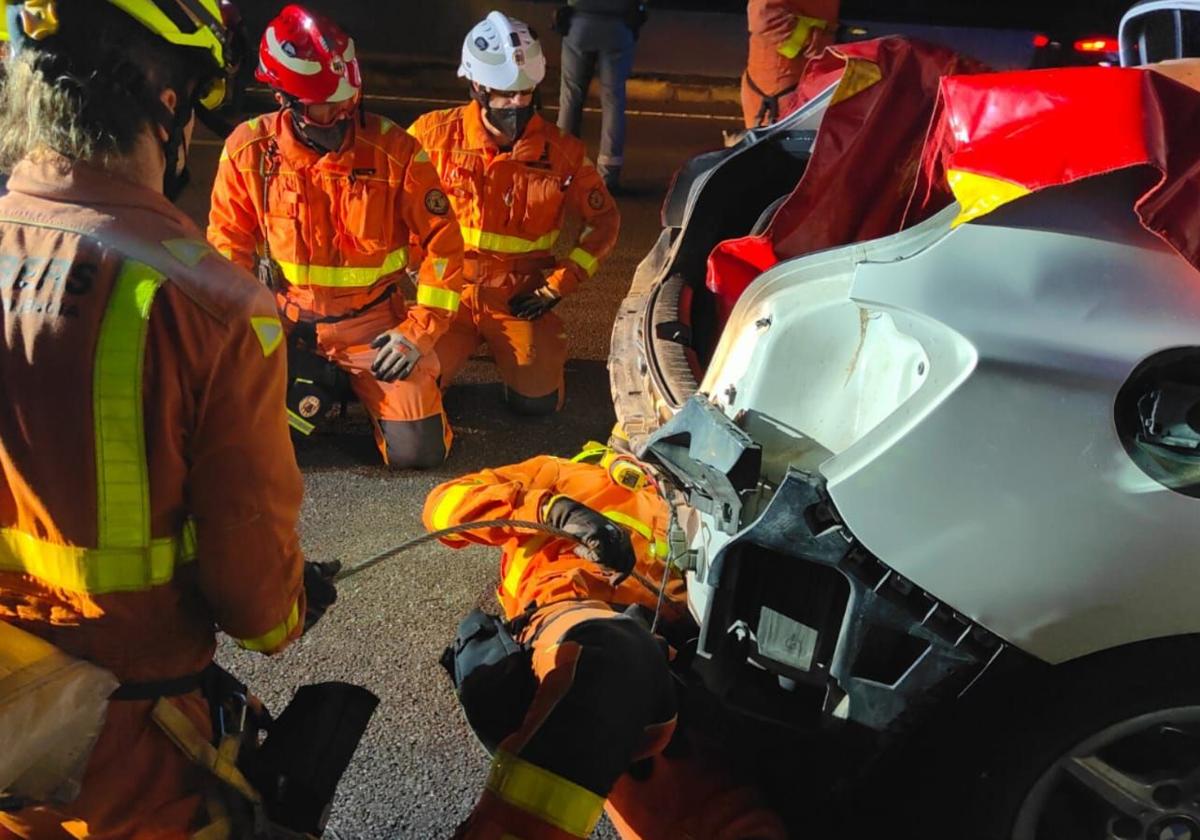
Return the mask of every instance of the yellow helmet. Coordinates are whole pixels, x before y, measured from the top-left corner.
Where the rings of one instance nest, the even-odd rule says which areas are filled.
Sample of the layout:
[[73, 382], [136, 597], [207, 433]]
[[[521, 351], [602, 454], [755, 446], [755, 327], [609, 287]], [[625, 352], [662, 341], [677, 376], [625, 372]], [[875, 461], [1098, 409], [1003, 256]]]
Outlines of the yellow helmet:
[[[106, 0], [111, 4], [163, 39], [178, 46], [203, 50], [212, 59], [214, 80], [209, 86], [199, 92], [199, 104], [212, 111], [220, 106], [227, 96], [228, 82], [233, 73], [239, 53], [233, 28], [237, 8], [225, 0]], [[17, 2], [6, 0], [6, 11], [11, 10], [0, 23], [0, 40], [8, 40], [7, 21], [21, 22], [24, 37], [37, 41], [51, 37], [59, 30], [57, 0], [28, 0]]]

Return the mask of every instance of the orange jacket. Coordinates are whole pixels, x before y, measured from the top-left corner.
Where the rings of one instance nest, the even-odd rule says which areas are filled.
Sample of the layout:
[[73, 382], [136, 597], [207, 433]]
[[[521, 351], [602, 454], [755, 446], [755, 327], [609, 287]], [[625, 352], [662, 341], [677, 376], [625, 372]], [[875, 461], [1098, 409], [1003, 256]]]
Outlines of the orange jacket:
[[[426, 499], [422, 520], [429, 531], [474, 521], [508, 519], [539, 522], [546, 504], [558, 495], [567, 496], [609, 517], [629, 531], [637, 559], [635, 573], [614, 590], [612, 573], [573, 553], [576, 543], [538, 532], [488, 528], [443, 538], [441, 542], [455, 549], [474, 544], [503, 546], [498, 597], [509, 619], [521, 614], [533, 603], [542, 606], [565, 600], [594, 599], [616, 604], [639, 604], [655, 609], [668, 550], [666, 533], [669, 522], [668, 506], [651, 486], [631, 490], [614, 480], [602, 459], [612, 459], [612, 453], [594, 445], [572, 461], [543, 455], [518, 464], [474, 473], [436, 487]], [[681, 618], [686, 610], [684, 581], [676, 576], [667, 583], [666, 618]]]
[[613, 250], [619, 234], [619, 211], [581, 143], [536, 114], [510, 152], [501, 151], [483, 124], [480, 104], [473, 102], [465, 106], [424, 114], [408, 130], [429, 153], [454, 207], [468, 252], [480, 253], [499, 262], [549, 256], [558, 239], [566, 211], [571, 208], [582, 216], [585, 225], [576, 246], [547, 278], [548, 285], [562, 296], [568, 294], [583, 280], [595, 274], [600, 262]]
[[303, 490], [284, 411], [286, 353], [281, 350], [283, 331], [269, 292], [211, 250], [193, 223], [161, 195], [78, 163], [63, 175], [52, 162], [18, 164], [0, 201], [0, 302], [5, 326], [0, 341], [0, 377], [6, 397], [0, 405], [0, 620], [13, 622], [73, 654], [109, 668], [123, 681], [159, 680], [198, 672], [212, 659], [215, 625], [253, 649], [275, 652], [301, 633], [304, 608], [301, 553], [295, 528]]
[[423, 351], [429, 353], [459, 307], [463, 246], [453, 212], [427, 155], [412, 138], [388, 119], [366, 113], [365, 126], [355, 123], [351, 144], [343, 152], [321, 155], [297, 138], [291, 119], [282, 112], [254, 118], [240, 125], [225, 142], [213, 190], [207, 237], [215, 248], [236, 263], [251, 270], [267, 242], [271, 258], [278, 263], [287, 281], [284, 310], [288, 318], [343, 315], [378, 298], [388, 285], [397, 282], [414, 252], [426, 256], [420, 267], [416, 304], [408, 309], [401, 331]]
[[834, 40], [838, 23], [840, 0], [749, 0], [747, 11], [750, 37], [747, 74], [756, 86], [766, 95], [774, 95], [798, 82], [808, 56], [814, 55]]

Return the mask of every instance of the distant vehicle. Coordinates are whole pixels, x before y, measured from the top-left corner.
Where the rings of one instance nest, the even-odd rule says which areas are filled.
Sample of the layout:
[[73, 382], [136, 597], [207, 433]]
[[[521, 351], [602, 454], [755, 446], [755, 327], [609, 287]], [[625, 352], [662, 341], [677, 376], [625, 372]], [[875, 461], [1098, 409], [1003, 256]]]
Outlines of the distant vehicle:
[[986, 3], [966, 3], [958, 0], [843, 0], [841, 9], [842, 25], [838, 40], [846, 42], [895, 35], [921, 39], [947, 47], [981, 61], [997, 70], [1117, 64], [1120, 52], [1115, 30], [1124, 4], [1093, 0], [1085, 3], [1071, 0], [1046, 0], [1042, 2], [1014, 0]]

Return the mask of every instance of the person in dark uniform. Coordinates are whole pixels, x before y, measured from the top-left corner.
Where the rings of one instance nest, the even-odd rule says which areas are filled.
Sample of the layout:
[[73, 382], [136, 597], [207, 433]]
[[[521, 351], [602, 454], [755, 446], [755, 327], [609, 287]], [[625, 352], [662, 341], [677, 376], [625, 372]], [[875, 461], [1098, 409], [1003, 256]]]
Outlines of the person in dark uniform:
[[610, 192], [617, 191], [624, 161], [626, 82], [632, 71], [636, 39], [645, 17], [644, 3], [639, 0], [570, 0], [556, 15], [556, 28], [563, 37], [562, 48], [559, 129], [576, 136], [580, 135], [584, 102], [590, 82], [598, 70], [601, 84], [602, 125], [597, 167]]

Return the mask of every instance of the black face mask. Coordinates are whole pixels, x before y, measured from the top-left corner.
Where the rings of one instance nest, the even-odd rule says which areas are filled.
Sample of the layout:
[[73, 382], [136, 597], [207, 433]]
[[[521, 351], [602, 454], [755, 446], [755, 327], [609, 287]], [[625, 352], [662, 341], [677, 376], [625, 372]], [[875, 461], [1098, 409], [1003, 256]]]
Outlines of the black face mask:
[[163, 191], [166, 198], [174, 204], [190, 182], [190, 172], [185, 162], [184, 168], [177, 173], [168, 172], [164, 172]]
[[532, 104], [522, 107], [498, 108], [486, 107], [487, 120], [501, 135], [507, 145], [511, 145], [520, 139], [533, 116], [536, 108]]
[[329, 127], [318, 126], [303, 120], [293, 111], [292, 116], [294, 126], [297, 132], [306, 143], [323, 154], [337, 152], [342, 148], [351, 125], [351, 119], [341, 119]]

